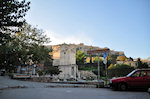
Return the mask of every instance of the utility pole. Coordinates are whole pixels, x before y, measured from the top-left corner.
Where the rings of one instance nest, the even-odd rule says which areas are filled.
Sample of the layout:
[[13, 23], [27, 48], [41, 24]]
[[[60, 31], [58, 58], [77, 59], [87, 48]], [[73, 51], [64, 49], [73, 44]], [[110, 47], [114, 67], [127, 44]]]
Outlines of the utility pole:
[[107, 77], [108, 79], [107, 74], [108, 76], [107, 69], [107, 62], [105, 65], [105, 69], [106, 73], [105, 71], [106, 75], [106, 86], [107, 84]]
[[106, 84], [105, 84], [107, 87], [107, 56], [108, 56], [106, 52], [103, 54], [104, 61], [103, 62], [105, 65], [105, 70], [106, 80]]
[[100, 72], [99, 59], [99, 52], [98, 54], [98, 87], [100, 87]]

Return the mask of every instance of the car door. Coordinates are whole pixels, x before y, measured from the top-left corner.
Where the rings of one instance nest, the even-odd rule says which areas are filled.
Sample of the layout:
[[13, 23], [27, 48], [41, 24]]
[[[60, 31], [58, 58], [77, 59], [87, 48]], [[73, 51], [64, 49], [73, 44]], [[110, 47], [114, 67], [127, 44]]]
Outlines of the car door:
[[150, 89], [150, 70], [148, 70], [147, 73], [147, 78], [146, 76], [147, 82], [147, 87], [149, 87]]
[[143, 71], [141, 71], [140, 75], [141, 83], [141, 87], [148, 87], [148, 85], [150, 82], [148, 81], [149, 79], [147, 78], [149, 78], [147, 74], [147, 71], [145, 70]]
[[134, 87], [145, 87], [146, 85], [144, 84], [146, 84], [144, 76], [146, 75], [146, 71], [138, 70], [140, 71], [136, 71], [133, 75], [132, 74], [128, 80], [128, 82], [129, 86]]

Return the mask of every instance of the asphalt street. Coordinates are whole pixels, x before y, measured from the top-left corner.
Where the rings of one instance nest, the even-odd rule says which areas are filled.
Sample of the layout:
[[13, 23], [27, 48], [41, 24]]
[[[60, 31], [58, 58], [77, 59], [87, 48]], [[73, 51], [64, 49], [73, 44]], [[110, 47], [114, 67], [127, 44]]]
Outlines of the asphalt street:
[[[57, 87], [51, 88], [53, 87], [44, 87], [47, 86], [51, 85], [53, 86], [57, 86], [57, 84], [46, 83], [32, 82], [24, 81], [12, 80], [7, 77], [0, 77], [0, 99], [150, 99], [150, 95], [148, 92], [144, 91], [114, 91], [108, 88], [68, 88], [64, 87], [64, 88]], [[28, 86], [24, 88], [18, 87], [12, 87], [14, 86], [18, 86], [18, 85], [23, 86]], [[67, 83], [66, 85], [62, 85], [64, 86], [68, 86]], [[60, 83], [59, 85], [61, 85]], [[71, 86], [70, 84], [69, 86]]]
[[126, 91], [122, 92], [118, 91], [112, 91], [111, 89], [103, 88], [24, 88], [20, 89], [12, 89], [0, 90], [0, 99], [150, 99], [150, 95], [146, 92], [138, 91]]

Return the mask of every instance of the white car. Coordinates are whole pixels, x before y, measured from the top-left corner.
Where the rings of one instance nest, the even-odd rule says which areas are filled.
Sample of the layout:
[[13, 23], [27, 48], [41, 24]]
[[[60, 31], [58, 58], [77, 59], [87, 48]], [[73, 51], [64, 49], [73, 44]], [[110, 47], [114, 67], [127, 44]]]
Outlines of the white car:
[[150, 95], [150, 88], [148, 88], [148, 92]]

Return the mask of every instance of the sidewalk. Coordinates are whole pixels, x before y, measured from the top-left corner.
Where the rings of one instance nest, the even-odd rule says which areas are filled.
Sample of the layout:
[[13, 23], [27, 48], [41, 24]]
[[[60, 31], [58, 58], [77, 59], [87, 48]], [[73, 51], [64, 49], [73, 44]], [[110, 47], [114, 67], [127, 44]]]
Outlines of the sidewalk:
[[8, 76], [0, 76], [0, 89], [13, 88], [18, 87], [23, 88], [21, 87], [26, 88], [24, 87], [28, 88], [26, 87], [31, 88], [37, 87], [38, 88], [46, 86], [48, 84], [44, 83], [32, 82], [22, 81], [10, 79]]
[[56, 87], [75, 87], [90, 88], [94, 88], [97, 86], [93, 85], [79, 84], [68, 84], [54, 83], [45, 83], [37, 82], [23, 81], [15, 80], [11, 79], [7, 76], [0, 76], [0, 90], [10, 88], [46, 88], [53, 87], [51, 88]]

